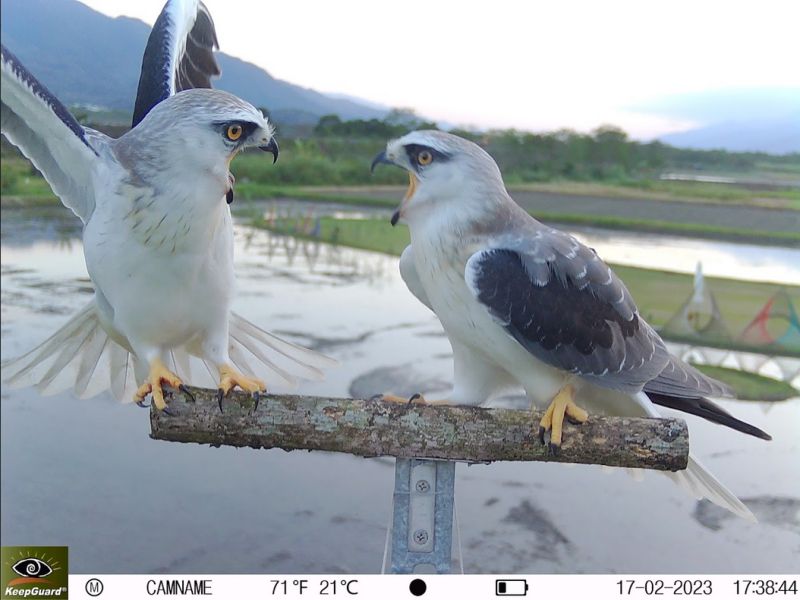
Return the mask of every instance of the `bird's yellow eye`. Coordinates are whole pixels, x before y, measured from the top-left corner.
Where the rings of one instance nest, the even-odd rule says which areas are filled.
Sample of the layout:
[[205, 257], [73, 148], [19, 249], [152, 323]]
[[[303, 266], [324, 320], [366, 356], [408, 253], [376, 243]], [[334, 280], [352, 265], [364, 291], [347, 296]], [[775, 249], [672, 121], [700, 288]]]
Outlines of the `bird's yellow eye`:
[[230, 125], [227, 129], [227, 136], [229, 140], [234, 141], [238, 140], [242, 134], [242, 127], [239, 125]]
[[433, 161], [433, 157], [432, 153], [426, 150], [423, 150], [418, 154], [417, 159], [418, 165], [425, 166], [429, 164]]

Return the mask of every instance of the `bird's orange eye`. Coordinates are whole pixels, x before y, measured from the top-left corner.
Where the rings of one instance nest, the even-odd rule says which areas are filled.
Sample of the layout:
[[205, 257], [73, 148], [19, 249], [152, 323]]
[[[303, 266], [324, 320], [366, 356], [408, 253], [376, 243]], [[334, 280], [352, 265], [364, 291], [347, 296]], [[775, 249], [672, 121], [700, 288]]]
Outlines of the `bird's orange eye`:
[[432, 153], [426, 150], [423, 150], [418, 154], [417, 159], [418, 165], [425, 166], [429, 164], [433, 161], [433, 157]]
[[230, 125], [227, 129], [227, 136], [229, 140], [234, 141], [238, 140], [242, 134], [242, 127], [239, 125]]

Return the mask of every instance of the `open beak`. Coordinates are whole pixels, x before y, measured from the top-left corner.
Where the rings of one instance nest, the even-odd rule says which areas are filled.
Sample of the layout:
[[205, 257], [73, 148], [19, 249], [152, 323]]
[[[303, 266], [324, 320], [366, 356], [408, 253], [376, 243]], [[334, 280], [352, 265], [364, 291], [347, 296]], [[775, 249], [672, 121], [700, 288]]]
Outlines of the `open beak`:
[[272, 153], [273, 157], [273, 164], [276, 164], [279, 154], [279, 148], [275, 138], [271, 138], [269, 143], [265, 145], [258, 146], [258, 148], [263, 151]]
[[[418, 181], [415, 175], [410, 171], [408, 171], [409, 177], [409, 187], [400, 205], [393, 214], [390, 221], [391, 225], [395, 226], [399, 220], [403, 215], [403, 210], [410, 199], [415, 193]], [[370, 171], [374, 172], [375, 167], [380, 164], [385, 164], [399, 166], [388, 158], [385, 151], [383, 151], [375, 157], [371, 164]]]
[[225, 195], [226, 201], [229, 205], [233, 203], [234, 199], [234, 190], [235, 178], [233, 174], [229, 172], [228, 175], [229, 187]]
[[414, 194], [416, 190], [418, 180], [413, 173], [409, 171], [409, 186], [403, 199], [399, 207], [393, 214], [390, 221], [392, 226], [395, 226], [403, 214], [404, 209], [410, 199]]

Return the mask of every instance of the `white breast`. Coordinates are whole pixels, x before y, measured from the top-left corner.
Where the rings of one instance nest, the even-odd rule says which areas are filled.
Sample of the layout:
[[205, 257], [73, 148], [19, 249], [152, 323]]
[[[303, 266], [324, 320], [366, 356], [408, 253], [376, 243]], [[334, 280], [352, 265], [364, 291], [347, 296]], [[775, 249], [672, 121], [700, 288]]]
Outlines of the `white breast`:
[[214, 202], [202, 196], [193, 199], [190, 194], [199, 190], [173, 190], [175, 195], [167, 196], [150, 188], [138, 188], [122, 182], [97, 208], [85, 230], [84, 251], [90, 276], [113, 310], [113, 323], [124, 336], [138, 335], [144, 341], [161, 346], [179, 345], [207, 326], [212, 317], [220, 312], [227, 314], [234, 288], [232, 223], [228, 208], [221, 194]]

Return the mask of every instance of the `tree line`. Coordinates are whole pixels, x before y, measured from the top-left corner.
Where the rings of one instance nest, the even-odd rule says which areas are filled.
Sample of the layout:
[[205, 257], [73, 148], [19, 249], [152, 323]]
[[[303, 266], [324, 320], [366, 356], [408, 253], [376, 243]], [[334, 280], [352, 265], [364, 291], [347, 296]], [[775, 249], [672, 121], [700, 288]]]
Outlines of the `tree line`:
[[[509, 130], [477, 131], [458, 129], [452, 131], [479, 144], [496, 159], [508, 184], [561, 180], [605, 182], [648, 187], [665, 172], [678, 171], [743, 174], [767, 172], [796, 177], [800, 175], [800, 153], [779, 156], [763, 153], [744, 153], [721, 150], [698, 150], [675, 148], [657, 141], [643, 142], [632, 140], [621, 128], [605, 125], [587, 133], [566, 129], [543, 133]], [[384, 147], [387, 140], [398, 137], [412, 130], [437, 128], [437, 124], [421, 118], [409, 109], [393, 109], [383, 119], [362, 119], [344, 120], [335, 115], [322, 116], [314, 126], [301, 128], [278, 125], [278, 137], [282, 148], [281, 159], [275, 166], [266, 164], [258, 153], [246, 154], [232, 163], [232, 169], [237, 178], [267, 185], [343, 185], [403, 183], [405, 179], [399, 169], [379, 169], [371, 176], [368, 166], [373, 156]], [[99, 125], [95, 123], [90, 125], [115, 137], [125, 132], [125, 126]], [[3, 139], [0, 149], [4, 157], [19, 157], [18, 152]], [[23, 173], [3, 168], [4, 185]]]
[[[730, 152], [723, 150], [700, 150], [676, 148], [657, 141], [641, 142], [630, 139], [622, 129], [611, 125], [604, 125], [588, 133], [582, 133], [567, 129], [544, 133], [509, 130], [478, 131], [455, 129], [451, 132], [476, 142], [494, 157], [510, 182], [532, 182], [556, 179], [583, 180], [619, 180], [655, 177], [668, 170], [723, 172], [751, 172], [766, 166], [777, 171], [785, 169], [797, 170], [800, 166], [800, 153], [780, 156], [754, 152]], [[437, 128], [436, 124], [422, 120], [409, 110], [393, 110], [382, 120], [343, 120], [335, 115], [322, 116], [313, 130], [312, 138], [322, 141], [333, 138], [385, 140], [401, 136], [411, 130]]]

